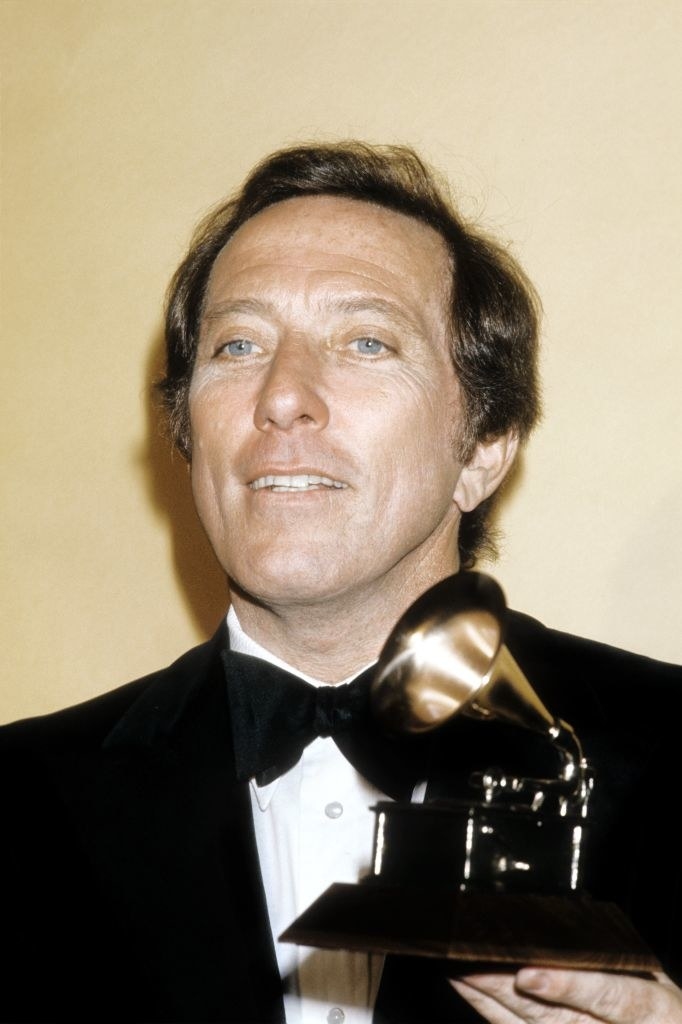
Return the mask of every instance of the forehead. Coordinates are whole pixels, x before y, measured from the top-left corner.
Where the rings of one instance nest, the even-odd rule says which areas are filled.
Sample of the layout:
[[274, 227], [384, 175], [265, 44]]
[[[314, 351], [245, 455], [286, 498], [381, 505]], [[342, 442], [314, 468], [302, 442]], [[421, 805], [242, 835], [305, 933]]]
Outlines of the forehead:
[[276, 284], [278, 275], [284, 274], [290, 287], [301, 285], [309, 288], [320, 282], [333, 287], [386, 292], [405, 301], [428, 306], [435, 303], [442, 311], [444, 298], [450, 293], [450, 260], [444, 240], [433, 228], [411, 217], [365, 201], [329, 196], [314, 196], [289, 199], [266, 208], [242, 225], [219, 254], [212, 268], [207, 293], [207, 307], [213, 299], [267, 280]]

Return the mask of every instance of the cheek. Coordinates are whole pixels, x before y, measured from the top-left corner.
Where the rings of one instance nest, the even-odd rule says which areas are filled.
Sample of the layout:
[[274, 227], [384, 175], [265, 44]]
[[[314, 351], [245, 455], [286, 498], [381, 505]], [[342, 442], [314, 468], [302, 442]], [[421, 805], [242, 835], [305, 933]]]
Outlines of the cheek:
[[426, 386], [420, 380], [409, 380], [401, 390], [400, 401], [396, 403], [394, 394], [393, 399], [394, 410], [391, 419], [392, 427], [388, 437], [388, 459], [394, 471], [410, 467], [416, 480], [440, 486], [440, 477], [446, 477], [454, 482], [459, 469], [456, 455], [462, 420], [458, 394], [455, 387], [437, 388], [430, 384]]
[[190, 421], [193, 434], [200, 438], [204, 435], [208, 438], [222, 437], [229, 439], [227, 428], [231, 424], [237, 428], [246, 421], [252, 423], [253, 411], [255, 404], [253, 381], [243, 377], [238, 380], [227, 374], [217, 363], [208, 363], [197, 368], [191, 382], [188, 401]]
[[216, 527], [221, 520], [218, 493], [210, 469], [206, 463], [200, 446], [194, 445], [190, 475], [192, 491], [195, 507], [200, 520], [211, 540], [216, 541]]
[[[453, 425], [451, 417], [444, 416], [437, 401], [426, 407], [422, 401], [417, 409], [403, 408], [403, 415], [392, 419], [392, 429], [376, 437], [376, 451], [367, 458], [372, 465], [375, 512], [379, 514], [387, 529], [412, 535], [431, 530], [439, 522], [448, 515], [454, 504], [454, 495], [460, 469], [452, 442]], [[364, 439], [365, 446], [372, 436], [369, 432]]]
[[197, 447], [206, 447], [215, 431], [217, 425], [221, 429], [226, 403], [221, 400], [221, 393], [213, 374], [204, 369], [201, 373], [193, 378], [189, 395], [189, 414], [193, 445]]
[[224, 404], [209, 386], [192, 389], [189, 406], [192, 443], [192, 457], [190, 471], [192, 490], [197, 511], [206, 531], [213, 538], [225, 517], [221, 509], [226, 499], [225, 490], [231, 459], [230, 441], [234, 439], [234, 430], [230, 429], [229, 418]]
[[245, 424], [250, 422], [243, 395], [239, 396], [232, 388], [228, 391], [224, 381], [217, 380], [214, 375], [204, 374], [197, 382], [193, 382], [189, 398], [189, 414], [193, 453], [192, 464], [201, 467], [202, 474], [226, 477], [245, 430]]

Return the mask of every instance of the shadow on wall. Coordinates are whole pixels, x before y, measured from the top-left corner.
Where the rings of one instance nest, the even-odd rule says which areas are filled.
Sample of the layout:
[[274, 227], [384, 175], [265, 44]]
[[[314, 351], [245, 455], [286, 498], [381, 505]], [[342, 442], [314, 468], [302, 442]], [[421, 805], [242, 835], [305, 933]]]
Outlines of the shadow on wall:
[[171, 536], [172, 556], [176, 578], [188, 609], [195, 624], [204, 636], [211, 636], [226, 610], [229, 598], [225, 575], [215, 557], [201, 526], [194, 507], [187, 464], [179, 453], [174, 450], [166, 434], [163, 416], [152, 385], [162, 377], [164, 369], [164, 349], [163, 332], [160, 328], [152, 342], [145, 373], [146, 444], [140, 453], [140, 465], [152, 505], [159, 516], [167, 523]]

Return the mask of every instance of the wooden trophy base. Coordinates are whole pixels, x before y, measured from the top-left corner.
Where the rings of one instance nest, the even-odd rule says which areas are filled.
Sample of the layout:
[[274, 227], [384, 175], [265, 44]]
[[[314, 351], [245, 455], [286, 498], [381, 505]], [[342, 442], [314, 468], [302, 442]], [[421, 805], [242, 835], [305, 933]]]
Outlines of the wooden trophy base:
[[357, 885], [335, 883], [306, 910], [282, 935], [281, 940], [307, 946], [438, 958], [447, 960], [507, 965], [526, 965], [614, 971], [648, 975], [662, 968], [617, 905], [593, 900], [584, 894], [563, 896], [435, 889], [385, 885], [371, 880]]

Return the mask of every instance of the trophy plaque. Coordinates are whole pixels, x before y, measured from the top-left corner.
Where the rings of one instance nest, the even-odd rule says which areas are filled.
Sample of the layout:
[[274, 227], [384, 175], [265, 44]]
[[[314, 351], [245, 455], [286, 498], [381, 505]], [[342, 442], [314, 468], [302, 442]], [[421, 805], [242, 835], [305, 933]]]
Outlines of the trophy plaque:
[[419, 734], [439, 727], [457, 714], [503, 721], [519, 727], [520, 743], [526, 729], [545, 739], [556, 753], [556, 776], [547, 778], [524, 777], [497, 767], [471, 773], [470, 798], [407, 803], [383, 801], [372, 808], [376, 816], [371, 873], [358, 884], [333, 884], [280, 937], [301, 945], [438, 958], [479, 964], [555, 966], [652, 974], [661, 966], [617, 905], [592, 899], [580, 886], [594, 777], [573, 728], [547, 710], [503, 642], [506, 608], [503, 591], [491, 577], [468, 571], [443, 580], [420, 597], [401, 618], [383, 648], [372, 685], [372, 711], [387, 732]]

